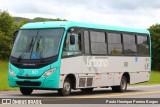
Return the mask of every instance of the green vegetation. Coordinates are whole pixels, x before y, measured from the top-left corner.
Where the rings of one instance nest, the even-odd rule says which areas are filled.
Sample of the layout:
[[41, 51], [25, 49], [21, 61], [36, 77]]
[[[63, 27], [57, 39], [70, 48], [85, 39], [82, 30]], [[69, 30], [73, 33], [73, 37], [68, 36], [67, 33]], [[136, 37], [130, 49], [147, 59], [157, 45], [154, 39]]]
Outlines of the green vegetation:
[[26, 18], [20, 17], [13, 17], [16, 22], [20, 22], [25, 20], [27, 22], [36, 22], [49, 21], [67, 21], [64, 19], [57, 18], [55, 19], [51, 18], [47, 18], [37, 17], [33, 19]]
[[150, 31], [152, 43], [152, 66], [153, 70], [156, 70], [160, 71], [160, 41], [159, 43], [160, 39], [160, 24], [156, 24], [149, 27], [151, 28], [147, 29]]
[[147, 82], [150, 84], [160, 84], [160, 72], [154, 71], [156, 72], [151, 72], [151, 81]]
[[[16, 90], [19, 88], [13, 88], [9, 87], [8, 82], [8, 61], [0, 61], [0, 91], [9, 90]], [[151, 77], [149, 82], [141, 83], [142, 84], [138, 84], [136, 85], [140, 85], [155, 84], [160, 84], [160, 72], [154, 71], [151, 72]]]
[[13, 88], [9, 87], [8, 82], [8, 61], [0, 61], [0, 91], [7, 90], [15, 90], [18, 88]]
[[0, 10], [0, 59], [7, 59], [10, 53], [12, 42], [11, 43], [12, 39], [12, 33], [14, 29], [13, 28], [14, 24], [14, 20], [13, 19], [6, 11], [2, 12]]

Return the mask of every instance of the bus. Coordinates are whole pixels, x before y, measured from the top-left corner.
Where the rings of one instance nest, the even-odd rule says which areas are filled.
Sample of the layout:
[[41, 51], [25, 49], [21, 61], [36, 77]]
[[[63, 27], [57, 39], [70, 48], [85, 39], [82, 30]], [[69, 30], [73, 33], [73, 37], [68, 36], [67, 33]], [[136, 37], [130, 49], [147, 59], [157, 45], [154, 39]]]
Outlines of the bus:
[[70, 95], [72, 89], [74, 90], [79, 89], [84, 92], [92, 92], [94, 88], [106, 88], [111, 87], [112, 90], [116, 92], [126, 92], [128, 84], [132, 84], [149, 81], [150, 77], [151, 69], [151, 45], [150, 34], [148, 30], [142, 29], [138, 29], [121, 27], [104, 25], [84, 23], [79, 22], [65, 21], [50, 21], [48, 22], [41, 22], [29, 23], [24, 25], [18, 30], [15, 32], [17, 33], [15, 38], [13, 48], [9, 60], [9, 66], [8, 79], [10, 87], [20, 87], [20, 92], [24, 95], [28, 95], [32, 94], [33, 90], [57, 90], [59, 95], [66, 96]]

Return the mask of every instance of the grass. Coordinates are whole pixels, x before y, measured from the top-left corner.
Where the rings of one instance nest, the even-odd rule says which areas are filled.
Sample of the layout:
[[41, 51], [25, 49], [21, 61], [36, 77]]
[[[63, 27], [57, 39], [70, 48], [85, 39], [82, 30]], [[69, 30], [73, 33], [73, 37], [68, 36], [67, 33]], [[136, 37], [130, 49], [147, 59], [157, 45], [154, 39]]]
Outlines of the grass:
[[[16, 90], [19, 88], [13, 88], [9, 87], [8, 82], [8, 61], [0, 61], [0, 91], [2, 91], [6, 90], [4, 91], [9, 90]], [[150, 81], [143, 83], [138, 84], [136, 85], [140, 85], [155, 84], [160, 84], [160, 72], [156, 71], [152, 71], [151, 74]]]
[[16, 88], [13, 88], [9, 87], [8, 82], [8, 61], [0, 61], [0, 91], [7, 90], [16, 90]]

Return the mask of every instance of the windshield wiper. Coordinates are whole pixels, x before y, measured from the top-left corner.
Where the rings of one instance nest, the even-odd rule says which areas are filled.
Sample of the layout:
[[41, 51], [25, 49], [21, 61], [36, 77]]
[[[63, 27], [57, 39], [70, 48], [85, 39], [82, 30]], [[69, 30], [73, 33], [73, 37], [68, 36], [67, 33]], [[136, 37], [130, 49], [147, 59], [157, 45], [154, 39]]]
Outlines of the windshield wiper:
[[27, 52], [28, 49], [30, 52], [31, 47], [32, 49], [33, 43], [34, 36], [33, 36], [31, 41], [27, 47], [17, 59], [18, 62], [23, 58], [25, 54], [23, 53]]
[[[41, 35], [39, 39], [37, 42], [36, 48], [36, 52], [37, 52], [40, 44], [40, 39], [41, 41], [42, 37]], [[41, 54], [41, 52], [39, 52], [39, 57], [41, 62], [45, 61], [44, 60]]]
[[42, 37], [41, 35], [39, 39], [37, 42], [36, 49], [36, 53], [39, 47], [39, 44], [41, 43], [39, 43]]

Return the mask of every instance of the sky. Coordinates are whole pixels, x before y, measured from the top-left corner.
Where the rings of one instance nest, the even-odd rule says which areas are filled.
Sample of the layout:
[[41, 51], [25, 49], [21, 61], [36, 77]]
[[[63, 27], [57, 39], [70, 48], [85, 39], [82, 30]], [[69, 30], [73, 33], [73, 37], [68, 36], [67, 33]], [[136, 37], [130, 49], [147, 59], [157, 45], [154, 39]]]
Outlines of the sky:
[[65, 19], [70, 21], [74, 21], [91, 23], [108, 25], [121, 26], [135, 28], [140, 28], [144, 29], [148, 28], [152, 25], [157, 23], [160, 24], [160, 0], [0, 0], [0, 11], [7, 10], [12, 16], [16, 16], [30, 18], [32, 19], [36, 17], [53, 18], [58, 18]]

